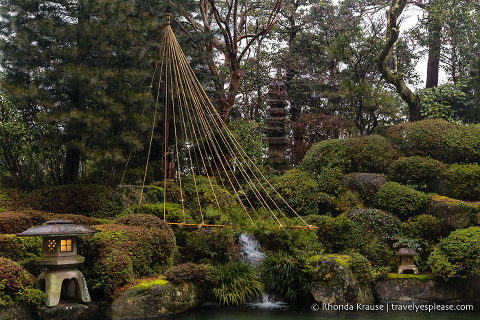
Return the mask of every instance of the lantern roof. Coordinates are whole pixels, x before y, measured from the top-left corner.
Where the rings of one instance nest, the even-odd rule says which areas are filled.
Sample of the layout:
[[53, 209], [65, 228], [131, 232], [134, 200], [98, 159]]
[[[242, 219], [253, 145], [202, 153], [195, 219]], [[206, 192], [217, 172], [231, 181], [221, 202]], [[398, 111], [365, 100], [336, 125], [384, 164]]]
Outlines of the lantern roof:
[[414, 250], [409, 247], [403, 247], [399, 249], [396, 254], [400, 256], [411, 256], [418, 255], [418, 253], [414, 251]]
[[15, 234], [20, 237], [35, 236], [68, 236], [75, 235], [94, 234], [100, 232], [96, 229], [89, 226], [76, 224], [71, 220], [62, 220], [62, 216], [57, 220], [51, 221], [47, 221], [45, 225], [33, 227], [23, 232]]

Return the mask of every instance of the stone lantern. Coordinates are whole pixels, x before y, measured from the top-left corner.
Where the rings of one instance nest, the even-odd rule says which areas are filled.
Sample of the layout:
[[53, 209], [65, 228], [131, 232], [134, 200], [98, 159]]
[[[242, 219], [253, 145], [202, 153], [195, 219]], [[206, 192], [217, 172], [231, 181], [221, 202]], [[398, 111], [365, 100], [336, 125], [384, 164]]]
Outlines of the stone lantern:
[[398, 268], [398, 273], [400, 274], [404, 274], [406, 270], [407, 271], [412, 271], [415, 275], [419, 273], [418, 269], [414, 264], [414, 256], [418, 255], [418, 253], [414, 251], [414, 250], [407, 246], [402, 247], [397, 250], [396, 254], [400, 257], [400, 264]]
[[35, 261], [36, 264], [44, 267], [46, 269], [38, 276], [37, 288], [44, 290], [47, 295], [46, 304], [49, 308], [55, 306], [59, 303], [62, 292], [62, 290], [70, 292], [63, 292], [63, 295], [69, 298], [76, 295], [82, 302], [91, 302], [84, 275], [76, 268], [84, 262], [85, 258], [77, 254], [77, 238], [79, 235], [94, 234], [100, 231], [88, 226], [75, 224], [70, 220], [64, 220], [60, 217], [55, 221], [49, 221], [44, 225], [31, 228], [16, 235], [20, 237], [35, 236], [41, 236], [43, 239], [43, 249], [42, 256]]

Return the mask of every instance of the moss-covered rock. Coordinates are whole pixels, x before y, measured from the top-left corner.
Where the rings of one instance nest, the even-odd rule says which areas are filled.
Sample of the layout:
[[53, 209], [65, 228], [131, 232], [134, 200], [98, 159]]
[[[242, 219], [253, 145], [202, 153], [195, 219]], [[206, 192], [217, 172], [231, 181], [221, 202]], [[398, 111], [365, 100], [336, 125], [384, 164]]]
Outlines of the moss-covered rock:
[[159, 281], [156, 279], [149, 282], [144, 282], [125, 291], [112, 302], [109, 312], [109, 316], [114, 319], [127, 319], [145, 317], [150, 317], [181, 313], [196, 307], [203, 299], [205, 289], [193, 283], [172, 284], [165, 280]]
[[467, 227], [478, 224], [480, 213], [480, 206], [476, 203], [471, 203], [445, 197], [435, 196], [429, 210], [429, 214], [438, 219], [438, 223], [433, 231], [436, 231], [440, 237], [446, 237], [453, 231], [457, 229], [467, 228]]
[[[371, 280], [371, 267], [369, 268], [368, 260], [358, 258], [354, 259], [348, 255], [319, 255], [311, 258], [310, 264], [314, 273], [314, 281], [311, 286], [310, 290], [315, 299], [319, 304], [323, 303], [339, 305], [349, 303], [372, 304], [374, 300], [369, 280]], [[357, 262], [356, 259], [362, 260]]]
[[353, 173], [344, 177], [344, 178], [341, 184], [360, 195], [363, 200], [367, 202], [371, 202], [371, 201], [378, 192], [382, 186], [386, 183], [386, 179], [383, 174], [365, 173]]

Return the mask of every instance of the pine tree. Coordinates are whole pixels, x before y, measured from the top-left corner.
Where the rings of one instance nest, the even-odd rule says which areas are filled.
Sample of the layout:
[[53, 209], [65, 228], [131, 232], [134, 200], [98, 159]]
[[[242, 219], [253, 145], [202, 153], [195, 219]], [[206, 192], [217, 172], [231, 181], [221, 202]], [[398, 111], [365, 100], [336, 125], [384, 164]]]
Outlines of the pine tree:
[[55, 0], [51, 1], [37, 0], [0, 0], [2, 11], [0, 22], [0, 47], [5, 78], [1, 85], [14, 105], [20, 109], [25, 118], [34, 121], [43, 120], [55, 123], [58, 129], [55, 141], [65, 146], [64, 183], [71, 183], [77, 180], [81, 160], [85, 158], [113, 163], [123, 160], [127, 150], [141, 149], [144, 138], [139, 134], [147, 128], [145, 120], [152, 108], [152, 95], [148, 92], [155, 63], [154, 56], [159, 46], [164, 22], [164, 3], [144, 0]]

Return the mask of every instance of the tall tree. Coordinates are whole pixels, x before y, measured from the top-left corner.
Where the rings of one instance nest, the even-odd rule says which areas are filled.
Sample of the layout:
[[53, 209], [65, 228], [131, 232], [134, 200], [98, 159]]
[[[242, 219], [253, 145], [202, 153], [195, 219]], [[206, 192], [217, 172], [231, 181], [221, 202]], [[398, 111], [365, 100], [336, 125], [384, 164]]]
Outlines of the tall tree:
[[398, 22], [399, 17], [403, 11], [408, 0], [392, 0], [388, 11], [386, 35], [385, 43], [378, 57], [378, 68], [387, 82], [393, 84], [399, 94], [408, 106], [408, 117], [409, 121], [417, 121], [421, 119], [421, 108], [419, 96], [409, 89], [405, 82], [404, 75], [398, 68], [397, 63], [393, 69], [389, 66], [389, 62], [400, 34], [400, 28]]
[[185, 18], [189, 27], [183, 30], [189, 33], [203, 33], [212, 35], [210, 43], [205, 46], [199, 46], [201, 50], [210, 54], [208, 66], [213, 79], [215, 93], [220, 106], [220, 113], [225, 123], [229, 121], [238, 92], [239, 86], [244, 74], [244, 64], [250, 56], [253, 46], [258, 39], [270, 32], [276, 21], [281, 5], [281, 0], [277, 0], [264, 2], [260, 1], [235, 0], [231, 1], [227, 0], [218, 1], [212, 0], [199, 0], [199, 15], [186, 14]]
[[153, 53], [156, 49], [161, 28], [159, 12], [163, 12], [160, 3], [143, 0], [124, 1], [120, 0], [56, 0], [52, 1], [38, 0], [0, 0], [2, 15], [0, 19], [0, 49], [3, 54], [2, 60], [5, 76], [2, 86], [14, 105], [20, 108], [25, 116], [42, 118], [55, 124], [58, 129], [54, 142], [65, 146], [66, 152], [63, 175], [64, 183], [71, 183], [77, 180], [81, 160], [86, 158], [113, 163], [123, 160], [124, 150], [141, 148], [138, 132], [145, 129], [144, 119], [141, 115], [151, 103], [148, 87], [153, 66]]

